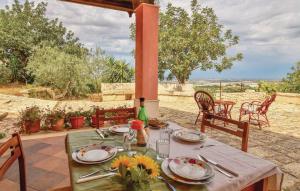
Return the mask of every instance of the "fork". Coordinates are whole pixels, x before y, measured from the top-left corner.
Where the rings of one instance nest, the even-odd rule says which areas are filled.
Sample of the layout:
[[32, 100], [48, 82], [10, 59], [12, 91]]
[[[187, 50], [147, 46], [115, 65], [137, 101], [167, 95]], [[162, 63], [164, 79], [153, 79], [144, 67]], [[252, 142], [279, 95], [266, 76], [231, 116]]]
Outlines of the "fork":
[[162, 180], [168, 187], [171, 191], [176, 191], [176, 188], [172, 185], [164, 178], [162, 176], [158, 176], [158, 179]]

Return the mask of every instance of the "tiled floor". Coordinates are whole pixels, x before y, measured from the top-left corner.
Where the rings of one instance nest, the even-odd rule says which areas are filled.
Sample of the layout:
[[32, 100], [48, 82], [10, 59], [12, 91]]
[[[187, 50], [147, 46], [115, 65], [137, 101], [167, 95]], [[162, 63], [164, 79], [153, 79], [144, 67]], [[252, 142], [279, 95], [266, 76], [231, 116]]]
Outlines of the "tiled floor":
[[[62, 187], [70, 185], [69, 176], [69, 172], [68, 165], [67, 156], [65, 152], [64, 137], [47, 138], [35, 140], [29, 140], [23, 141], [23, 145], [25, 154], [27, 175], [27, 186], [29, 191], [45, 191], [51, 188]], [[0, 183], [0, 191], [15, 191], [19, 190], [19, 181], [18, 164], [16, 161], [13, 166], [7, 172], [4, 179]]]

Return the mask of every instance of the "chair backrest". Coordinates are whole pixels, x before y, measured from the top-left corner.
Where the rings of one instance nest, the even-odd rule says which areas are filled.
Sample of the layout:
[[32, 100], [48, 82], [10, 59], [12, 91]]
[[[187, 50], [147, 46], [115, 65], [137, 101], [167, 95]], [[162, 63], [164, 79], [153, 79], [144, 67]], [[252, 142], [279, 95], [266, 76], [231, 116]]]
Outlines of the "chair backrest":
[[26, 176], [25, 161], [24, 154], [22, 146], [21, 141], [19, 134], [16, 133], [12, 135], [12, 137], [7, 142], [3, 143], [0, 147], [0, 157], [2, 157], [4, 153], [6, 153], [9, 149], [10, 151], [10, 155], [7, 160], [2, 163], [0, 167], [0, 180], [1, 180], [7, 171], [16, 160], [18, 160], [19, 165], [20, 185], [20, 190], [22, 191], [26, 191]]
[[209, 93], [199, 90], [201, 91], [197, 91], [194, 95], [194, 98], [198, 106], [200, 111], [205, 112], [214, 113], [214, 101], [212, 97]]
[[[242, 138], [242, 144], [241, 149], [242, 151], [247, 152], [248, 146], [249, 128], [249, 124], [246, 122], [241, 122], [234, 120], [225, 118], [211, 114], [207, 113], [204, 113], [203, 115], [201, 127], [201, 132], [205, 133], [205, 131], [206, 127], [210, 127], [215, 129], [220, 130], [225, 132], [239, 137]], [[216, 123], [216, 122], [222, 122], [217, 124]], [[218, 125], [221, 124], [223, 125]], [[225, 125], [226, 123], [226, 127]]]
[[[97, 123], [99, 120], [106, 121], [111, 121], [122, 120], [131, 119], [135, 119], [137, 115], [136, 108], [134, 107], [132, 108], [125, 108], [109, 109], [105, 110], [101, 109], [96, 109], [96, 113]], [[99, 126], [98, 122], [97, 125], [98, 126]]]
[[266, 98], [264, 102], [262, 102], [262, 104], [256, 109], [262, 114], [266, 114], [271, 104], [275, 101], [276, 97], [276, 94], [272, 94], [272, 95]]

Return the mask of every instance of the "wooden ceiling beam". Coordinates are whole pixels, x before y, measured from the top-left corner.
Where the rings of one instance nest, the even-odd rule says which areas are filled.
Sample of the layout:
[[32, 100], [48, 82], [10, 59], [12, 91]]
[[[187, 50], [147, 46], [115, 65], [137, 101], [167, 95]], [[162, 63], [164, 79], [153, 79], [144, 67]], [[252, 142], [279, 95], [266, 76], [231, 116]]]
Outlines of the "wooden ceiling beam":
[[139, 3], [140, 5], [140, 0], [132, 0], [133, 11], [134, 10], [138, 7]]
[[81, 4], [93, 6], [99, 7], [112, 9], [117, 10], [129, 12], [134, 12], [134, 11], [133, 7], [129, 7], [128, 5], [116, 3], [110, 2], [103, 0], [101, 2], [93, 0], [60, 0], [63, 1], [68, 2]]

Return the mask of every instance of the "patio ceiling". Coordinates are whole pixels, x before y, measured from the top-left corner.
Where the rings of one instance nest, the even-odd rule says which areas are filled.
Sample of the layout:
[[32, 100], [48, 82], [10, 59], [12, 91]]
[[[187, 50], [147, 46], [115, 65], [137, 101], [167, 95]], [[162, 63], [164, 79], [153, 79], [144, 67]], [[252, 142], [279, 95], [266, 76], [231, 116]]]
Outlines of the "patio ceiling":
[[93, 6], [100, 7], [117, 10], [124, 11], [128, 12], [130, 16], [134, 13], [136, 8], [142, 3], [154, 4], [154, 0], [60, 0], [62, 1], [75, 3]]

